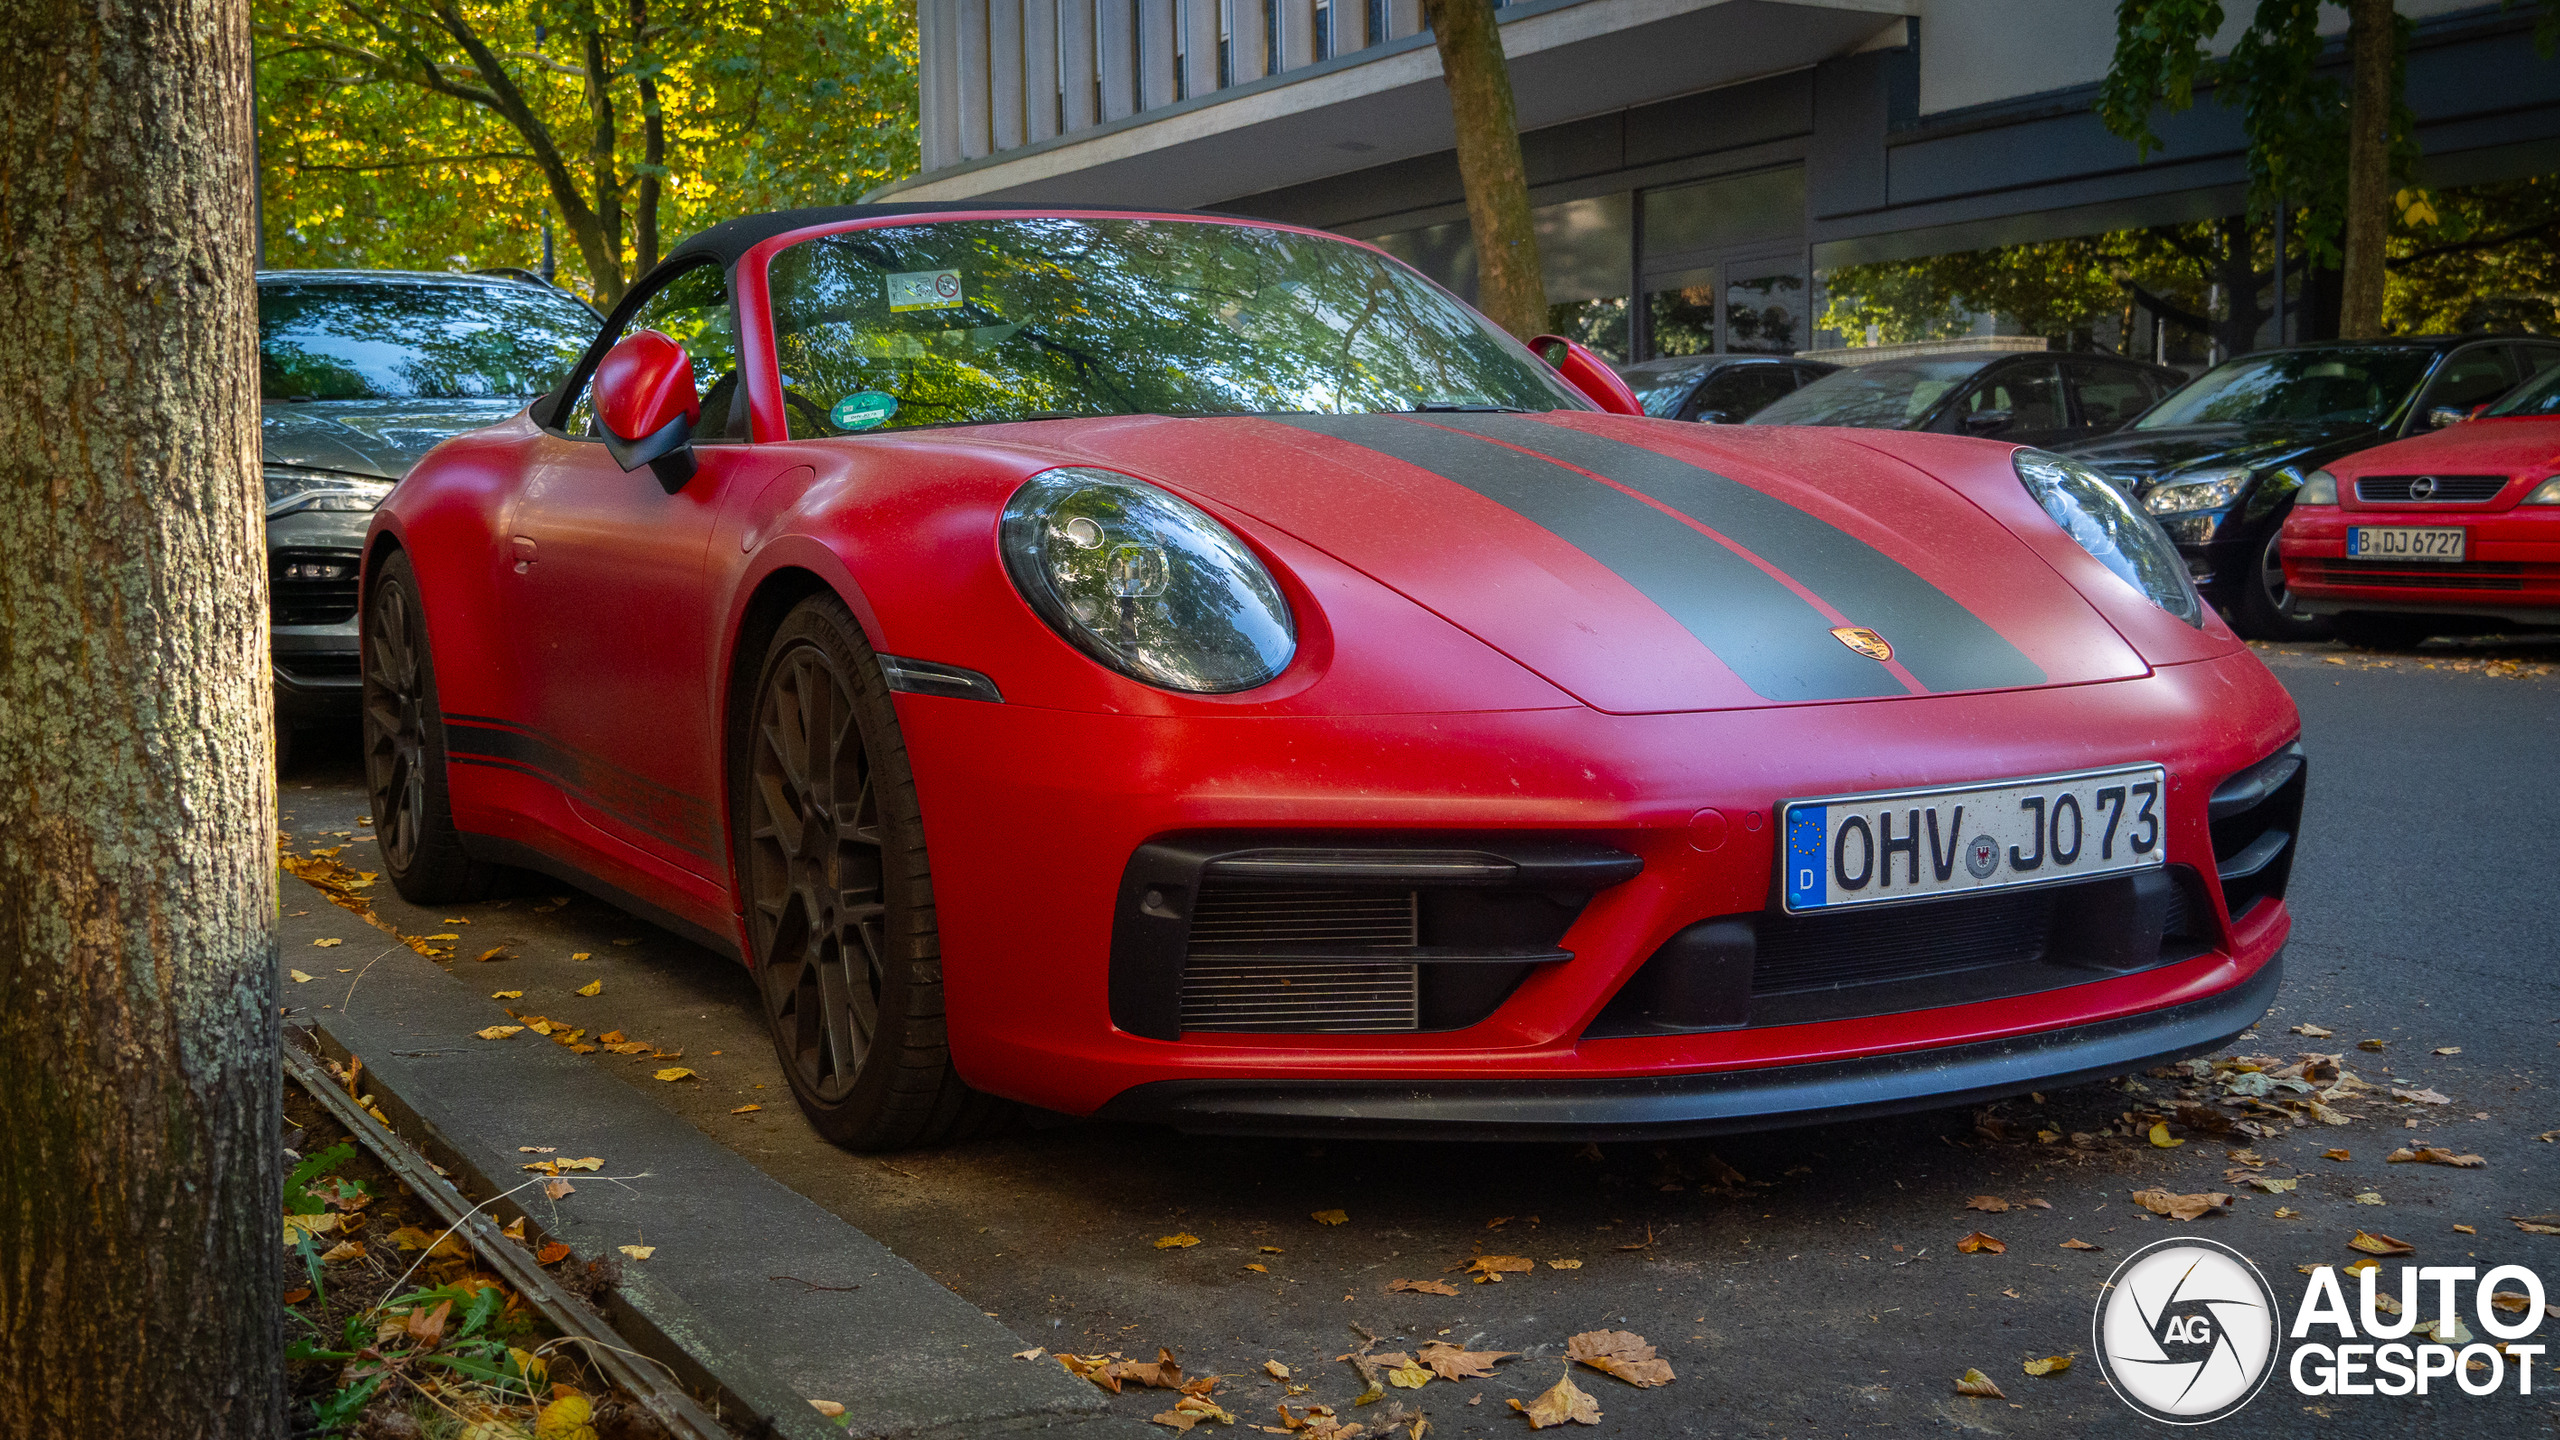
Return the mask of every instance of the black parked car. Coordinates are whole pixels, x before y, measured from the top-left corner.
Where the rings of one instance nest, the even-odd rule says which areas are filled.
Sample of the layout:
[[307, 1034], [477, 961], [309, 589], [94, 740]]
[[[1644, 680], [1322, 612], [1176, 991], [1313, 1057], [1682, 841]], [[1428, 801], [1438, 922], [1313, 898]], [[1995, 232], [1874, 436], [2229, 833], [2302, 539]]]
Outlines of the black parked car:
[[1774, 356], [1712, 354], [1667, 358], [1616, 367], [1651, 417], [1716, 423], [1741, 423], [1780, 397], [1840, 368], [1826, 363]]
[[2205, 594], [2244, 636], [2266, 639], [2310, 639], [2325, 634], [2328, 621], [2297, 612], [2291, 605], [2275, 543], [2297, 491], [2308, 475], [2340, 456], [2456, 420], [2560, 360], [2560, 340], [2521, 336], [2438, 337], [2311, 344], [2249, 353], [2211, 369], [2116, 434], [2063, 448], [2137, 494], [2176, 542]]
[[262, 438], [278, 746], [301, 724], [356, 715], [360, 698], [356, 571], [371, 511], [418, 459], [445, 438], [504, 419], [558, 384], [595, 335], [601, 318], [582, 301], [529, 275], [375, 271], [268, 271], [258, 275], [261, 344]]
[[1980, 351], [1882, 360], [1841, 369], [1774, 402], [1746, 422], [1757, 425], [1807, 425], [1918, 430], [1992, 437], [2045, 448], [2102, 433], [2141, 413], [2184, 378], [2176, 370], [2104, 354]]

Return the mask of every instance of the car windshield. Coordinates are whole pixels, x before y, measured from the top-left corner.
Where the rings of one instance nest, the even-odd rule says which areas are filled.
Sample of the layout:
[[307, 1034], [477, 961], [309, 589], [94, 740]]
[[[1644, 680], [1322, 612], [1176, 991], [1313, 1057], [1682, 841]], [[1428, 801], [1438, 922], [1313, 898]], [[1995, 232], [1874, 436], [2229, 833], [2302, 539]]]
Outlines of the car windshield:
[[259, 286], [262, 398], [268, 401], [431, 400], [531, 397], [560, 384], [600, 326], [594, 313], [564, 293], [528, 284], [463, 284], [374, 280], [358, 282], [318, 280], [264, 281]]
[[1620, 372], [1640, 403], [1646, 415], [1657, 418], [1676, 418], [1682, 405], [1694, 389], [1700, 377], [1708, 367], [1704, 363], [1655, 367], [1650, 365], [1631, 368]]
[[2217, 366], [2167, 397], [2133, 424], [2133, 430], [2152, 430], [2200, 424], [2267, 423], [2328, 423], [2377, 424], [2398, 407], [2427, 373], [2435, 352], [2411, 347], [2376, 346], [2269, 352], [2241, 357]]
[[776, 255], [767, 274], [775, 344], [794, 439], [880, 429], [1115, 414], [1337, 413], [1496, 408], [1543, 411], [1588, 408], [1553, 371], [1418, 275], [1369, 248], [1299, 233], [1219, 222], [1043, 218], [952, 221], [864, 230], [811, 239]]
[[2485, 414], [2491, 416], [2560, 416], [2560, 366], [2554, 366], [2522, 385], [2488, 409]]
[[1746, 424], [1901, 428], [1918, 422], [1947, 394], [1977, 374], [1985, 362], [1976, 358], [1882, 362], [1839, 370], [1782, 397], [1750, 417]]

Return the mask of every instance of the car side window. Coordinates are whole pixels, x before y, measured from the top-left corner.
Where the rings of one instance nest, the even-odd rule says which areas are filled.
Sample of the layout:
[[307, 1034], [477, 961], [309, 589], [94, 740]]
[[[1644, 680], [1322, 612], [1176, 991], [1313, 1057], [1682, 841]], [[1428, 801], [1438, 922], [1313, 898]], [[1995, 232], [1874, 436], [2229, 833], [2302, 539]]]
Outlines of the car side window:
[[2532, 379], [2560, 365], [2560, 346], [2523, 344], [2513, 347], [2524, 379]]
[[2008, 365], [1978, 384], [1955, 404], [1951, 428], [1961, 430], [1966, 416], [1993, 411], [2006, 411], [2010, 417], [2004, 431], [2031, 432], [2065, 429], [2069, 423], [2062, 399], [2060, 378], [2057, 368], [2049, 363]]
[[2421, 426], [2428, 411], [2440, 407], [2466, 409], [2494, 400], [2514, 386], [2517, 378], [2502, 346], [2486, 346], [2460, 351], [2448, 360], [2427, 389], [2418, 411]]
[[1720, 412], [1732, 422], [1744, 420], [1794, 388], [1794, 379], [1782, 365], [1747, 365], [1730, 369], [1711, 380], [1702, 390], [1695, 413]]
[[2087, 362], [2065, 362], [2064, 369], [2077, 400], [2083, 426], [2114, 426], [2129, 421], [2147, 409], [2158, 396], [2143, 372]]
[[[698, 442], [748, 439], [745, 398], [740, 392], [739, 343], [725, 275], [717, 264], [707, 261], [671, 275], [638, 305], [614, 336], [613, 344], [643, 329], [655, 329], [681, 344], [692, 364], [697, 391], [702, 401], [702, 417], [695, 434]], [[591, 374], [561, 427], [567, 434], [583, 438], [595, 436]]]

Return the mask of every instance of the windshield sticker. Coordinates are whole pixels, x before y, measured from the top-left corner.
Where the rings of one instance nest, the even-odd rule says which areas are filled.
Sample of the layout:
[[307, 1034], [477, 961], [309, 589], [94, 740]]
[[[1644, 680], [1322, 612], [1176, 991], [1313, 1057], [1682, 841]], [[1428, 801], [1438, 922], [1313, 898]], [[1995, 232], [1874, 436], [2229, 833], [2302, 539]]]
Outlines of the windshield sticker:
[[838, 401], [829, 412], [830, 422], [841, 431], [860, 431], [877, 427], [891, 418], [898, 408], [898, 402], [893, 396], [874, 391], [864, 391], [849, 395]]
[[915, 311], [958, 308], [963, 304], [960, 274], [957, 270], [900, 273], [887, 276], [887, 292], [890, 311], [894, 313]]

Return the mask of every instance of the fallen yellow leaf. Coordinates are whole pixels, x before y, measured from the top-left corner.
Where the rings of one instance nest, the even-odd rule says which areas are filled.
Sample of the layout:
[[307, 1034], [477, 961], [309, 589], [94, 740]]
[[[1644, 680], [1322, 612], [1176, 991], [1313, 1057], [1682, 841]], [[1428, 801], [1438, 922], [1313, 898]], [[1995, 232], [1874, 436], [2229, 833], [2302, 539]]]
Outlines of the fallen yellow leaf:
[[837, 1402], [826, 1400], [812, 1399], [809, 1403], [823, 1416], [833, 1418], [845, 1414], [845, 1406]]
[[480, 954], [476, 959], [481, 962], [488, 962], [504, 958], [505, 952], [505, 947], [501, 945], [492, 947]]
[[341, 1263], [363, 1258], [366, 1253], [366, 1243], [360, 1240], [346, 1240], [326, 1251], [319, 1258], [325, 1263]]
[[546, 1198], [556, 1201], [574, 1192], [574, 1185], [563, 1179], [554, 1178], [546, 1181], [543, 1188]]
[[323, 938], [312, 941], [313, 945], [318, 948], [330, 948], [343, 945], [343, 939], [337, 938]]
[[1542, 1429], [1571, 1422], [1596, 1426], [1603, 1417], [1595, 1399], [1575, 1386], [1569, 1369], [1554, 1386], [1526, 1405], [1515, 1398], [1508, 1401], [1511, 1408], [1525, 1415], [1533, 1429]]
[[2024, 1361], [2022, 1367], [2025, 1373], [2031, 1376], [2043, 1376], [2061, 1373], [2068, 1370], [2073, 1362], [2070, 1356], [2056, 1355], [2043, 1358]]
[[502, 999], [512, 999], [523, 998], [524, 992], [520, 990], [502, 990], [491, 993], [491, 998]]
[[2154, 1213], [2183, 1221], [2194, 1220], [2210, 1212], [2228, 1210], [2232, 1198], [2228, 1193], [2218, 1192], [2177, 1195], [2158, 1188], [2133, 1192], [2131, 1199]]
[[600, 995], [602, 988], [602, 983], [599, 979], [577, 989], [575, 993], [581, 996], [591, 997]]
[[2351, 1248], [2373, 1255], [2399, 1256], [2413, 1254], [2416, 1246], [2389, 1236], [2359, 1230], [2347, 1244]]
[[297, 969], [290, 969], [289, 974], [291, 979], [296, 983], [310, 983], [315, 977]]
[[1162, 1237], [1153, 1242], [1156, 1249], [1187, 1248], [1201, 1244], [1199, 1236], [1185, 1232]]
[[646, 1261], [652, 1257], [656, 1247], [639, 1245], [623, 1245], [617, 1247], [620, 1253], [636, 1261]]
[[1264, 1367], [1266, 1374], [1273, 1378], [1285, 1381], [1291, 1378], [1291, 1372], [1289, 1367], [1283, 1363], [1275, 1360], [1265, 1362]]
[[304, 1234], [316, 1235], [335, 1230], [341, 1217], [333, 1211], [310, 1215], [283, 1215], [283, 1244], [287, 1249], [296, 1246]]
[[2059, 1248], [2081, 1251], [2098, 1251], [2103, 1247], [2075, 1238], [2061, 1242]]
[[653, 1078], [661, 1081], [672, 1082], [698, 1078], [691, 1069], [683, 1067], [667, 1067], [656, 1071]]
[[1551, 1268], [1560, 1270], [1577, 1269], [1582, 1268], [1583, 1262], [1577, 1258], [1566, 1258], [1564, 1259], [1552, 1259], [1547, 1262]]
[[583, 961], [591, 959], [592, 956], [590, 952], [575, 952], [569, 957], [574, 961]]
[[1963, 1253], [1983, 1253], [2002, 1254], [2007, 1250], [2005, 1243], [1979, 1230], [1967, 1234], [1957, 1242], [1957, 1249]]
[[603, 1161], [598, 1156], [572, 1159], [563, 1159], [556, 1162], [560, 1170], [600, 1171]]
[[2170, 1137], [2167, 1122], [2154, 1122], [2148, 1133], [2149, 1142], [2155, 1147], [2164, 1148], [2175, 1148], [2183, 1145], [2186, 1141]]
[[474, 1032], [478, 1038], [493, 1040], [506, 1038], [522, 1031], [525, 1027], [514, 1025], [496, 1025]]
[[1458, 1293], [1454, 1286], [1442, 1281], [1432, 1280], [1417, 1281], [1408, 1279], [1396, 1279], [1387, 1286], [1388, 1293], [1424, 1293], [1452, 1297]]
[[735, 1108], [729, 1113], [736, 1114], [745, 1114], [759, 1111], [763, 1108], [757, 1103], [748, 1103]]
[[1268, 1266], [1262, 1264], [1249, 1262], [1243, 1268], [1251, 1272], [1269, 1274]]
[[583, 1395], [573, 1391], [558, 1396], [539, 1408], [534, 1428], [535, 1440], [595, 1440], [592, 1403]]
[[1347, 1211], [1340, 1209], [1331, 1209], [1312, 1212], [1311, 1218], [1318, 1224], [1327, 1225], [1339, 1225], [1346, 1224], [1348, 1220]]
[[1651, 1388], [1672, 1382], [1676, 1378], [1668, 1362], [1658, 1358], [1654, 1347], [1641, 1336], [1626, 1331], [1593, 1331], [1574, 1335], [1567, 1341], [1566, 1358], [1610, 1374], [1640, 1388]]
[[1968, 1369], [1955, 1383], [1956, 1393], [1980, 1398], [2005, 1399], [2005, 1395], [1993, 1381], [1978, 1369]]

